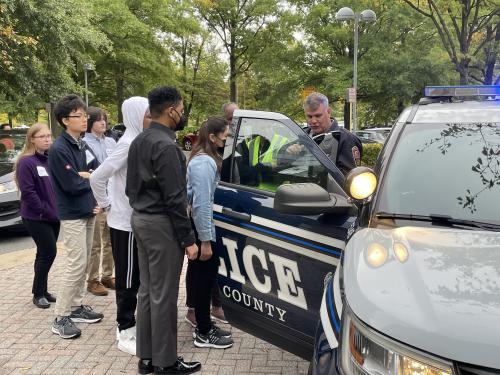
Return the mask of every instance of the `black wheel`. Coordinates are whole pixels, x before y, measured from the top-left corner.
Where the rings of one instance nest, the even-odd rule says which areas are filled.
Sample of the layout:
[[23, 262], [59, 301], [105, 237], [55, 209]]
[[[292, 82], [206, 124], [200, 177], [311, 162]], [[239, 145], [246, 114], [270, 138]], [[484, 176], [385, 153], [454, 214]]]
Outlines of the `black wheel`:
[[189, 140], [185, 140], [184, 143], [184, 149], [187, 151], [191, 151], [192, 147], [192, 142]]

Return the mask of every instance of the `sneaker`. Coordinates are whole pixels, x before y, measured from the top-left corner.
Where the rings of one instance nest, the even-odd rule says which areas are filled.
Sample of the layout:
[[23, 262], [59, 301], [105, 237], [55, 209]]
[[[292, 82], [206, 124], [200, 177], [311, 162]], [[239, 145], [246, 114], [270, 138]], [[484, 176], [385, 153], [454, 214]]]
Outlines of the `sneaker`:
[[212, 327], [212, 328], [208, 333], [204, 335], [196, 331], [196, 336], [194, 340], [194, 346], [202, 348], [212, 348], [223, 349], [230, 348], [233, 344], [233, 340], [229, 337], [225, 337], [221, 335], [221, 330], [216, 327]]
[[110, 289], [115, 290], [115, 278], [113, 277], [102, 277], [101, 280], [101, 284], [106, 288]]
[[46, 292], [44, 295], [48, 302], [52, 302], [53, 303], [57, 301], [56, 295], [52, 294], [53, 293]]
[[32, 300], [35, 306], [36, 306], [39, 308], [45, 309], [50, 307], [50, 304], [46, 298], [47, 297], [41, 296], [43, 297], [36, 297], [34, 296]]
[[184, 318], [184, 320], [190, 324], [193, 328], [196, 328], [197, 324], [195, 314], [195, 309], [193, 308], [188, 308], [188, 310]]
[[128, 329], [120, 331], [119, 335], [118, 346], [117, 344], [118, 349], [124, 352], [136, 356], [136, 328], [135, 326]]
[[[224, 330], [214, 324], [212, 320], [212, 329], [215, 329], [218, 333], [219, 336], [226, 338], [231, 338], [232, 336], [231, 332], [229, 331]], [[198, 334], [198, 329], [196, 328], [192, 335], [193, 337], [193, 339], [195, 339], [197, 334]]]
[[228, 324], [228, 322], [225, 317], [224, 311], [223, 311], [222, 307], [218, 306], [220, 307], [212, 307], [211, 312], [211, 317], [212, 319], [224, 324]]
[[59, 320], [55, 318], [51, 329], [53, 333], [58, 334], [61, 338], [65, 339], [76, 338], [81, 335], [81, 330], [77, 327], [69, 316], [65, 316]]
[[103, 319], [104, 315], [101, 313], [94, 312], [92, 308], [90, 306], [86, 305], [82, 305], [70, 314], [70, 318], [74, 321], [72, 322], [93, 323], [98, 322]]
[[108, 295], [108, 291], [107, 290], [101, 282], [97, 280], [92, 280], [87, 283], [87, 291], [88, 291], [94, 295], [99, 296], [104, 296]]

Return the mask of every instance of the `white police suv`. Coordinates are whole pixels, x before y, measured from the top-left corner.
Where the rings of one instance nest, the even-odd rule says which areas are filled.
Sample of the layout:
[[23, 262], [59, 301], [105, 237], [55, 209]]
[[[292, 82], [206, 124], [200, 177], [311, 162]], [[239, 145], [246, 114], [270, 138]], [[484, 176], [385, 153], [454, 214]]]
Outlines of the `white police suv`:
[[[374, 173], [364, 166], [353, 170], [346, 181], [335, 165], [293, 121], [278, 113], [236, 110], [225, 150], [222, 179], [215, 196], [214, 212], [217, 228], [217, 254], [220, 258], [219, 280], [227, 316], [232, 324], [312, 361], [310, 371], [315, 374], [478, 374], [499, 374], [500, 368], [500, 86], [464, 87], [428, 87], [422, 100], [401, 114], [381, 152]], [[287, 145], [297, 143], [303, 147], [300, 155], [287, 155]]]

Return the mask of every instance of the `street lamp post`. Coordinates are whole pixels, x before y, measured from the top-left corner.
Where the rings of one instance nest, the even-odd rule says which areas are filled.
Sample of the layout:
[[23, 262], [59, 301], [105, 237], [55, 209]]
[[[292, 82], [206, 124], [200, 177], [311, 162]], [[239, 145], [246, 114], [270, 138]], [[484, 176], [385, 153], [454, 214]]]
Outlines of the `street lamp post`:
[[357, 130], [357, 71], [358, 49], [358, 36], [359, 22], [376, 22], [376, 13], [372, 10], [365, 10], [360, 13], [355, 13], [351, 8], [347, 7], [342, 7], [336, 14], [336, 20], [341, 21], [345, 21], [354, 20], [354, 37], [353, 72], [353, 78], [354, 100], [352, 104], [352, 130]]
[[87, 73], [89, 70], [93, 70], [93, 65], [90, 63], [86, 63], [83, 65], [84, 69], [84, 76], [85, 94], [85, 101], [87, 108], [88, 106], [88, 82]]

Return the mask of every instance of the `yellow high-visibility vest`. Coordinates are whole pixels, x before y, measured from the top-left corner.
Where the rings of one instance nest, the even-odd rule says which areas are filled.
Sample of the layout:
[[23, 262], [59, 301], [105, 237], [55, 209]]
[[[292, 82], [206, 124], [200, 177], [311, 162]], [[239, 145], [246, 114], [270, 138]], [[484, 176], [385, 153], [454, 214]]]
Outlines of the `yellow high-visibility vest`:
[[249, 165], [251, 166], [255, 166], [258, 164], [259, 160], [259, 150], [262, 136], [257, 136], [252, 139], [247, 139], [245, 140], [249, 153]]
[[260, 160], [262, 164], [269, 165], [275, 165], [277, 162], [277, 157], [280, 150], [287, 142], [287, 138], [282, 136], [278, 134], [275, 134], [272, 139], [268, 150], [261, 155]]

